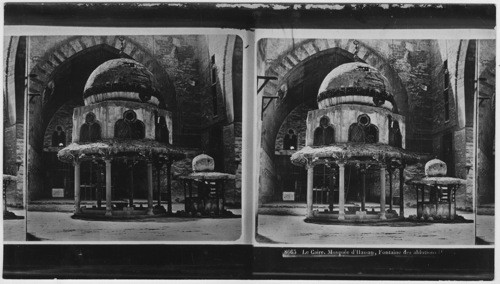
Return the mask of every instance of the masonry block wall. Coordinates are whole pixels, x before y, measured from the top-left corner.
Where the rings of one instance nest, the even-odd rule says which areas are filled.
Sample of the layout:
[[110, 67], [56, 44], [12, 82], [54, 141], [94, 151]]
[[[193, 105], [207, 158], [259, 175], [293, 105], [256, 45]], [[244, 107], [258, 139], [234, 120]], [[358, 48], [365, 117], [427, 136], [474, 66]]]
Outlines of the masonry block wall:
[[[123, 44], [119, 36], [44, 36], [28, 37], [30, 49], [28, 53], [30, 73], [37, 75], [29, 80], [29, 93], [38, 94], [30, 101], [29, 158], [29, 179], [30, 199], [42, 198], [44, 173], [42, 169], [43, 153], [51, 144], [51, 136], [57, 126], [62, 125], [66, 134], [66, 139], [69, 144], [72, 130], [72, 107], [84, 104], [81, 98], [82, 90], [73, 90], [57, 101], [60, 105], [55, 107], [50, 97], [58, 90], [56, 75], [63, 67], [72, 72], [80, 72], [79, 66], [67, 69], [82, 54], [94, 52], [96, 60], [110, 60], [102, 56], [100, 48], [116, 59], [122, 46], [125, 55], [143, 64], [157, 77], [165, 96], [165, 102], [168, 109], [174, 110], [174, 144], [186, 147], [191, 158], [202, 152], [209, 152], [216, 148], [229, 153], [222, 160], [222, 171], [227, 170], [239, 174], [239, 188], [241, 188], [241, 167], [238, 171], [237, 152], [241, 157], [241, 113], [235, 122], [233, 113], [231, 123], [227, 122], [226, 96], [233, 96], [234, 92], [240, 95], [238, 99], [241, 104], [241, 68], [233, 65], [242, 63], [242, 49], [241, 38], [237, 45], [235, 36], [232, 40], [232, 50], [228, 51], [228, 40], [223, 38], [211, 39], [217, 41], [221, 40], [222, 44], [209, 44], [206, 36], [187, 35], [160, 36], [131, 36], [123, 37]], [[3, 50], [5, 54], [17, 60], [19, 66], [12, 65], [7, 82], [11, 87], [5, 91], [8, 98], [24, 97], [24, 55], [26, 44], [26, 38], [20, 43], [19, 37], [6, 37], [4, 41], [12, 41], [10, 50]], [[9, 128], [9, 140], [16, 134], [17, 143], [7, 143], [20, 149], [7, 149], [8, 152], [23, 157], [22, 148], [23, 103], [16, 103], [16, 107], [11, 107], [17, 115], [16, 127]], [[174, 165], [173, 175], [191, 173], [190, 157]], [[212, 65], [218, 73], [216, 92], [217, 106], [215, 112], [212, 106], [211, 75]], [[232, 76], [240, 79], [232, 84], [223, 87], [223, 81], [233, 80]], [[23, 182], [20, 182], [17, 191], [12, 190], [8, 192], [22, 193]], [[208, 142], [214, 140], [214, 135], [219, 135], [220, 144]], [[210, 60], [213, 54], [217, 60], [214, 65]], [[21, 165], [18, 175], [22, 179], [23, 170]], [[223, 165], [231, 159], [233, 162], [228, 166]], [[220, 132], [211, 130], [220, 127]], [[8, 164], [12, 167], [13, 157]], [[240, 89], [232, 91], [232, 87]], [[236, 110], [241, 112], [241, 106]], [[231, 62], [227, 64], [228, 57]]]
[[495, 195], [495, 153], [494, 149], [495, 133], [495, 88], [496, 76], [495, 72], [496, 58], [495, 54], [496, 48], [496, 44], [494, 40], [480, 40], [480, 58], [479, 75], [481, 79], [479, 90], [479, 96], [485, 99], [480, 99], [478, 103], [478, 173], [477, 175], [478, 179], [477, 183], [478, 187], [478, 205], [494, 203]]
[[[469, 179], [469, 185], [461, 187], [458, 192], [459, 199], [456, 204], [463, 208], [472, 207], [473, 191], [472, 180], [475, 173], [469, 169], [474, 156], [470, 137], [472, 129], [465, 129], [464, 71], [466, 59], [464, 55], [467, 48], [467, 41], [453, 40], [359, 40], [358, 57], [381, 71], [393, 85], [392, 90], [396, 98], [400, 111], [406, 118], [407, 149], [430, 154], [442, 159], [451, 165], [448, 175]], [[262, 95], [283, 97], [287, 95], [287, 86], [281, 84], [304, 62], [317, 58], [320, 53], [333, 48], [339, 48], [351, 53], [355, 50], [353, 40], [341, 39], [292, 40], [282, 39], [263, 39], [259, 41], [257, 53], [259, 72], [278, 77], [278, 81], [272, 82], [262, 90]], [[261, 196], [273, 196], [272, 191], [276, 188], [274, 171], [277, 166], [272, 152], [281, 150], [284, 136], [288, 129], [305, 129], [305, 119], [299, 116], [296, 108], [283, 117], [280, 113], [280, 99], [276, 99], [270, 105], [264, 116], [261, 129], [261, 167], [260, 186]], [[479, 199], [491, 200], [492, 182], [483, 177], [492, 177], [493, 163], [487, 157], [492, 157], [493, 129], [489, 126], [494, 120], [492, 104], [486, 103], [480, 110], [479, 119], [486, 122], [480, 125], [478, 132], [480, 137], [479, 147], [482, 152], [478, 155], [480, 176], [479, 182], [485, 184], [479, 186], [479, 196], [491, 195]], [[495, 60], [494, 41], [481, 41], [480, 73], [489, 78], [483, 81], [485, 95], [491, 95], [494, 85], [494, 68], [488, 68]], [[406, 168], [405, 175], [408, 179], [421, 176], [422, 164]], [[306, 102], [306, 96], [317, 96], [307, 88], [299, 101]], [[378, 178], [374, 177], [373, 183], [376, 192], [380, 192]], [[414, 202], [414, 195], [405, 184], [405, 190], [410, 196], [409, 202]], [[293, 79], [298, 85], [308, 74], [303, 72], [302, 80], [299, 76]], [[321, 58], [326, 63], [331, 57]], [[278, 128], [276, 137], [273, 130]], [[303, 135], [298, 133], [299, 141]], [[393, 184], [398, 187], [398, 180]]]
[[275, 152], [283, 150], [283, 141], [284, 137], [288, 134], [289, 129], [293, 129], [297, 136], [298, 146], [297, 150], [301, 149], [305, 146], [306, 140], [306, 129], [307, 131], [306, 123], [307, 115], [309, 111], [313, 110], [312, 108], [307, 106], [303, 104], [294, 109], [287, 117], [281, 126], [276, 139], [275, 146]]

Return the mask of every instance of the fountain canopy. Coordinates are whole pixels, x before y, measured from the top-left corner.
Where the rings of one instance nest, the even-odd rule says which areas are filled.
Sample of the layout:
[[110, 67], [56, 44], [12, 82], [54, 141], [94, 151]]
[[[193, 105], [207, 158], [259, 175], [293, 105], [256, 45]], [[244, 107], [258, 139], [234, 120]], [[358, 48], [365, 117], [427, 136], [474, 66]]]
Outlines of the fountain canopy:
[[193, 173], [185, 176], [180, 177], [181, 180], [226, 180], [235, 179], [235, 175], [219, 172], [214, 171], [215, 165], [213, 158], [205, 154], [201, 154], [197, 156], [192, 159], [192, 165]]
[[[185, 155], [183, 151], [173, 146], [172, 127], [172, 113], [160, 107], [160, 95], [159, 86], [153, 75], [145, 66], [131, 59], [120, 58], [107, 61], [99, 66], [92, 72], [87, 81], [83, 92], [84, 106], [74, 108], [73, 117], [72, 143], [58, 152], [58, 159], [65, 162], [74, 164], [75, 176], [75, 215], [85, 216], [92, 215], [111, 217], [125, 217], [143, 215], [158, 215], [165, 214], [165, 210], [159, 202], [153, 211], [152, 197], [153, 197], [152, 166], [153, 162], [159, 170], [165, 163], [169, 174], [172, 161], [183, 159]], [[131, 195], [127, 206], [112, 203], [111, 181], [112, 161], [126, 163], [131, 170], [138, 161], [145, 161], [147, 170], [148, 205], [147, 209], [135, 208]], [[100, 167], [105, 163], [106, 185], [106, 208], [101, 210], [100, 197], [97, 199], [97, 208], [80, 208], [80, 163], [84, 161], [91, 161]], [[171, 197], [168, 201], [168, 214], [172, 213]], [[128, 191], [133, 193], [133, 182], [130, 189], [120, 188], [122, 192]], [[95, 187], [96, 195], [100, 190], [100, 185], [89, 185]], [[168, 191], [170, 191], [171, 178], [168, 174]], [[132, 173], [128, 173], [128, 178], [134, 177]]]
[[[359, 62], [352, 62], [343, 64], [335, 68], [324, 78], [317, 95], [318, 110], [308, 111], [305, 147], [294, 153], [291, 157], [291, 161], [294, 165], [303, 166], [307, 169], [307, 216], [308, 220], [317, 219], [351, 220], [378, 220], [395, 219], [399, 216], [392, 208], [392, 187], [390, 194], [391, 201], [389, 212], [385, 208], [385, 186], [386, 170], [391, 172], [398, 167], [401, 173], [406, 165], [418, 162], [423, 156], [406, 150], [406, 130], [405, 117], [399, 113], [387, 79], [375, 68], [365, 63]], [[365, 199], [361, 201], [360, 211], [346, 213], [345, 202], [345, 166], [354, 166], [364, 169], [380, 169], [380, 210], [376, 212], [367, 212], [365, 206]], [[338, 189], [338, 211], [334, 211], [333, 198], [330, 198], [329, 210], [325, 212], [319, 212], [313, 209], [313, 193], [314, 167], [321, 164], [331, 167], [338, 167], [339, 174]], [[335, 192], [333, 184], [328, 186], [330, 196], [334, 196]], [[365, 190], [364, 185], [361, 190], [361, 196], [365, 196]], [[400, 213], [402, 217], [404, 205], [400, 205]]]
[[235, 175], [231, 174], [214, 171], [215, 165], [213, 158], [205, 154], [201, 154], [192, 159], [193, 173], [177, 178], [184, 184], [185, 214], [200, 216], [232, 216], [231, 212], [225, 209], [226, 204], [225, 193], [225, 182], [235, 179]]
[[441, 160], [437, 159], [432, 159], [425, 164], [425, 177], [407, 182], [412, 185], [418, 185], [439, 186], [462, 185], [466, 184], [466, 180], [458, 178], [446, 176], [447, 172], [447, 167], [446, 163]]
[[434, 159], [427, 162], [425, 166], [425, 177], [409, 181], [408, 184], [412, 186], [416, 191], [417, 201], [417, 217], [421, 219], [434, 220], [446, 219], [451, 220], [455, 219], [456, 215], [456, 192], [459, 186], [466, 184], [466, 180], [458, 178], [446, 176], [447, 171], [447, 167], [446, 163], [438, 159]]

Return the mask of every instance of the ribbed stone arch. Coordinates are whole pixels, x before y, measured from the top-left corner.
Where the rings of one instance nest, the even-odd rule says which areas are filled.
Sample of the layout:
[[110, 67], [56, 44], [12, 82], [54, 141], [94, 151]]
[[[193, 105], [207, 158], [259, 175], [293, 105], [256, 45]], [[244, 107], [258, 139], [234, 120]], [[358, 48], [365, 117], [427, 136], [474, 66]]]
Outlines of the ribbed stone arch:
[[[119, 51], [121, 48], [120, 36], [73, 36], [61, 42], [47, 50], [44, 55], [36, 60], [34, 65], [29, 72], [37, 76], [30, 79], [30, 93], [42, 94], [56, 72], [59, 66], [79, 53], [89, 48], [101, 45], [106, 45]], [[164, 98], [168, 105], [175, 107], [175, 90], [167, 74], [159, 62], [154, 58], [153, 53], [146, 48], [129, 37], [123, 36], [124, 52], [127, 56], [139, 62], [148, 68], [157, 78], [161, 86], [161, 91]], [[48, 97], [43, 99], [48, 102]]]
[[[356, 46], [353, 39], [313, 39], [303, 41], [296, 45], [291, 49], [286, 52], [271, 63], [271, 67], [266, 70], [266, 75], [278, 77], [278, 80], [270, 81], [264, 90], [264, 95], [269, 96], [275, 96], [278, 92], [280, 87], [288, 73], [296, 67], [296, 66], [310, 57], [325, 50], [337, 48], [345, 51], [349, 53], [354, 54]], [[361, 40], [358, 40], [358, 49], [357, 56], [363, 61], [379, 70], [389, 81], [390, 87], [389, 91], [394, 94], [399, 110], [402, 115], [406, 115], [408, 111], [408, 102], [406, 90], [401, 80], [393, 68], [389, 64], [387, 59], [375, 51]]]
[[[462, 171], [461, 176], [467, 179], [467, 190], [468, 196], [473, 196], [472, 190], [476, 189], [476, 206], [494, 202], [494, 161], [495, 109], [495, 53], [488, 54], [480, 53], [479, 72], [480, 83], [479, 88], [479, 96], [485, 98], [490, 98], [481, 102], [478, 107], [477, 135], [478, 139], [476, 149], [474, 146], [473, 126], [476, 121], [467, 121], [466, 114], [467, 104], [465, 99], [472, 100], [476, 93], [470, 91], [471, 85], [467, 86], [472, 79], [466, 77], [467, 55], [469, 47], [474, 43], [469, 40], [461, 40], [457, 54], [456, 72], [455, 83], [457, 107], [458, 129], [457, 135], [462, 139], [465, 149], [464, 155], [454, 157], [462, 163]], [[491, 45], [494, 50], [495, 40], [480, 40], [480, 45]], [[473, 61], [467, 64], [477, 64], [474, 57]], [[478, 163], [476, 169], [475, 158]], [[469, 74], [469, 76], [475, 76], [475, 74]], [[472, 120], [477, 119], [473, 116]]]
[[[457, 70], [457, 74], [455, 80], [455, 87], [457, 95], [457, 99], [456, 97], [458, 108], [457, 107], [458, 127], [461, 128], [465, 127], [466, 122], [465, 107], [465, 79], [465, 70], [466, 56], [470, 41], [471, 40], [460, 40], [460, 46], [458, 51]], [[484, 70], [480, 71], [479, 77], [485, 79], [480, 81], [480, 96], [485, 97], [492, 97], [495, 93], [495, 84], [496, 80], [495, 67], [493, 66], [489, 68], [484, 68]], [[486, 58], [482, 58], [483, 62], [487, 60]]]

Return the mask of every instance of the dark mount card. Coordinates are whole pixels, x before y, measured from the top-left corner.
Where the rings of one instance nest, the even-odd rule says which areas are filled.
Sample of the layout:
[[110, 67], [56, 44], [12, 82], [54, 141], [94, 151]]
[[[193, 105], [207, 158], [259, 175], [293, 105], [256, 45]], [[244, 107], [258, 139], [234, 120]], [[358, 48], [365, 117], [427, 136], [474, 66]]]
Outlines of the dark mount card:
[[[261, 247], [254, 247], [254, 260], [253, 277], [260, 279], [308, 279], [377, 280], [381, 279], [394, 280], [492, 280], [494, 268], [494, 249], [432, 249], [398, 248], [384, 249], [364, 248], [311, 248], [299, 247], [295, 248]], [[294, 257], [287, 257], [291, 250], [303, 255]], [[306, 252], [310, 257], [303, 256]]]
[[495, 200], [496, 5], [492, 4], [341, 4], [282, 3], [8, 3], [4, 4], [4, 161], [3, 279], [217, 279], [366, 280], [494, 280]]

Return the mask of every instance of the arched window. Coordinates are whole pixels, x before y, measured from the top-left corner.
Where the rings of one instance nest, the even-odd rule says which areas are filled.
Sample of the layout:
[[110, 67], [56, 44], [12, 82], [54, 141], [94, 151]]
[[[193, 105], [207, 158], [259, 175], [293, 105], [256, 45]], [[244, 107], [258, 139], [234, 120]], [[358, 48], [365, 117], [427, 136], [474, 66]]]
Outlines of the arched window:
[[115, 127], [114, 136], [115, 138], [128, 139], [143, 139], [145, 136], [145, 126], [143, 122], [137, 119], [136, 113], [132, 110], [128, 110], [123, 114], [123, 118], [119, 120], [115, 123]]
[[286, 134], [283, 140], [284, 148], [284, 150], [297, 150], [298, 146], [298, 141], [297, 136], [294, 131], [293, 129], [289, 129], [288, 134]]
[[371, 124], [365, 128], [365, 142], [368, 143], [376, 143], [378, 142], [379, 134], [378, 128], [375, 125]]
[[389, 145], [401, 148], [402, 146], [402, 136], [399, 125], [399, 122], [394, 120], [395, 121], [390, 121], [390, 125], [391, 123], [389, 130]]
[[66, 135], [64, 131], [63, 130], [62, 126], [58, 125], [53, 133], [52, 138], [52, 146], [57, 147], [64, 147], [66, 144]]
[[96, 120], [95, 114], [91, 112], [90, 112], [86, 115], [85, 119], [85, 123], [82, 126], [80, 130], [80, 142], [95, 142], [101, 139], [101, 128], [99, 124]]
[[159, 116], [156, 121], [155, 136], [155, 140], [161, 142], [169, 144], [169, 132], [168, 128], [166, 124], [166, 120], [164, 116]]
[[349, 129], [349, 134], [348, 138], [349, 142], [377, 143], [379, 140], [379, 131], [377, 127], [371, 123], [370, 117], [365, 114], [361, 114], [363, 115], [358, 116], [357, 123], [352, 124]]
[[315, 146], [330, 145], [334, 143], [334, 128], [330, 125], [330, 121], [328, 117], [327, 116], [323, 116], [320, 120], [320, 126], [315, 129], [314, 134], [313, 145]]

